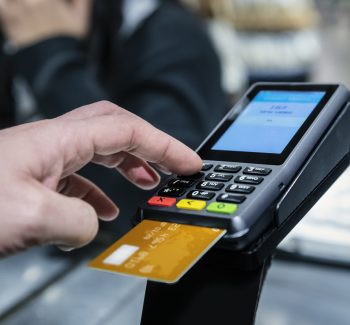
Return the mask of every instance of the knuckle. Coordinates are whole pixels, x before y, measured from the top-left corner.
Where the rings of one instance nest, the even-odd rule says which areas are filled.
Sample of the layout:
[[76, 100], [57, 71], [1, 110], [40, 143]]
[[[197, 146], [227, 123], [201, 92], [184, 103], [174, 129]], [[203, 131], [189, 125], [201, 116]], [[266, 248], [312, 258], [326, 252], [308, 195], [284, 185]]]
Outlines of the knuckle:
[[112, 111], [110, 112], [116, 111], [116, 112], [121, 109], [120, 107], [113, 103], [107, 100], [103, 100], [98, 102], [95, 104], [96, 109], [99, 109], [101, 107], [107, 108], [108, 109]]
[[23, 214], [22, 223], [24, 238], [28, 246], [39, 245], [44, 243], [46, 230], [45, 223], [46, 218], [50, 212], [48, 207], [48, 203], [43, 194], [39, 192], [35, 192], [33, 191], [27, 201], [24, 205], [26, 207]]
[[168, 138], [164, 139], [164, 143], [162, 147], [161, 145], [162, 151], [160, 154], [160, 156], [156, 163], [161, 164], [162, 164], [166, 161], [167, 161], [170, 155], [171, 144], [172, 140], [170, 137], [166, 137]]
[[98, 219], [95, 211], [93, 207], [88, 204], [84, 203], [82, 203], [82, 209], [84, 209], [86, 215], [80, 222], [85, 224], [81, 224], [81, 229], [84, 229], [85, 231], [81, 233], [75, 244], [76, 247], [80, 247], [83, 246], [87, 244], [93, 240], [97, 234], [99, 226], [98, 221]]

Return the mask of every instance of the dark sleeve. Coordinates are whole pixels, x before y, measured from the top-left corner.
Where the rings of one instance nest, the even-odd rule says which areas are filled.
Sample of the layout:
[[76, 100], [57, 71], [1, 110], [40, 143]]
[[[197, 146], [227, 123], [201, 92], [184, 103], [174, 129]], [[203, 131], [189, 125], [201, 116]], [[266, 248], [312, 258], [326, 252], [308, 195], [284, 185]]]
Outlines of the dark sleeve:
[[12, 75], [11, 68], [8, 56], [3, 51], [4, 40], [2, 36], [0, 30], [0, 129], [6, 128], [14, 125], [14, 111], [15, 113], [14, 103], [12, 95]]
[[20, 51], [13, 56], [13, 62], [15, 69], [15, 74], [24, 78], [28, 83], [34, 95], [41, 113], [46, 117], [50, 118], [55, 117], [69, 111], [74, 108], [104, 99], [108, 99], [108, 96], [97, 80], [95, 72], [87, 63], [87, 60], [84, 54], [80, 49], [80, 42], [75, 39], [67, 37], [59, 37], [46, 40], [24, 49]]
[[119, 74], [121, 78], [119, 84], [119, 103], [133, 112], [149, 121], [159, 128], [174, 136], [194, 148], [199, 144], [225, 113], [227, 106], [226, 98], [221, 87], [221, 74], [219, 61], [202, 23], [193, 15], [174, 5], [163, 5], [156, 13], [152, 15], [133, 37], [127, 41], [123, 47], [124, 53], [121, 57], [119, 64]]

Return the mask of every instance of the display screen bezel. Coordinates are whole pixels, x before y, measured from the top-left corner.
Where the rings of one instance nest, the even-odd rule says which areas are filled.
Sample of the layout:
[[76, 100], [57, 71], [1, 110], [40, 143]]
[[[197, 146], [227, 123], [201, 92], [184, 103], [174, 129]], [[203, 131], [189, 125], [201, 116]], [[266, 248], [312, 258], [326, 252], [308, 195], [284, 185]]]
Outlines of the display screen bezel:
[[[239, 102], [217, 129], [198, 150], [199, 155], [205, 160], [226, 161], [277, 165], [281, 165], [286, 159], [321, 111], [337, 89], [338, 85], [314, 85], [310, 84], [304, 85], [285, 85], [278, 84], [274, 85], [257, 85]], [[245, 110], [250, 102], [251, 102], [260, 91], [303, 91], [307, 92], [322, 91], [326, 93], [305, 121], [280, 154], [263, 153], [217, 150], [212, 150], [212, 148], [226, 131], [234, 122], [241, 112]]]

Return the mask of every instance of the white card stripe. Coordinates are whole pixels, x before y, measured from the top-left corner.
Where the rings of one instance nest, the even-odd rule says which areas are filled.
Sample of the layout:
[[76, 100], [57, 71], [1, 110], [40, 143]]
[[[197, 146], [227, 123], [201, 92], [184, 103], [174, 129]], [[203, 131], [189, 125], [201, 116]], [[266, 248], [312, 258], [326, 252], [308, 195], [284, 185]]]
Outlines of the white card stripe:
[[140, 249], [140, 247], [131, 245], [127, 245], [125, 244], [121, 246], [110, 255], [103, 261], [104, 264], [119, 265], [123, 264], [128, 258]]

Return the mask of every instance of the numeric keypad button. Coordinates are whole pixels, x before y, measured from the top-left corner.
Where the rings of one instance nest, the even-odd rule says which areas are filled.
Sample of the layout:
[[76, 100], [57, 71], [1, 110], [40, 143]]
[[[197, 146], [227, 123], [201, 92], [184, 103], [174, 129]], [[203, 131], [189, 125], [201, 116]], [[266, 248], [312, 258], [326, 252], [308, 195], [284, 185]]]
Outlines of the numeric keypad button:
[[179, 175], [178, 178], [182, 179], [186, 179], [197, 180], [203, 177], [204, 175], [204, 173], [200, 172], [192, 175], [183, 176], [185, 175]]
[[257, 185], [261, 183], [264, 179], [263, 177], [255, 176], [239, 176], [234, 179], [235, 183], [248, 184]]
[[197, 189], [208, 190], [212, 190], [216, 191], [221, 190], [224, 186], [224, 184], [219, 182], [208, 181], [205, 181], [201, 182], [197, 185]]
[[158, 193], [159, 196], [172, 197], [180, 197], [184, 195], [185, 194], [185, 190], [180, 188], [168, 187], [164, 187], [166, 188], [161, 189]]
[[215, 195], [216, 194], [212, 192], [197, 190], [193, 190], [195, 191], [190, 191], [187, 196], [187, 198], [197, 199], [202, 200], [211, 200]]
[[237, 173], [238, 172], [242, 169], [242, 167], [237, 165], [228, 165], [222, 164], [224, 165], [219, 165], [215, 167], [214, 171], [217, 172]]
[[248, 194], [252, 193], [255, 189], [255, 187], [250, 185], [245, 185], [231, 184], [226, 188], [226, 192], [237, 193], [244, 194]]
[[211, 173], [207, 175], [205, 179], [208, 180], [217, 181], [221, 181], [226, 182], [231, 180], [233, 176], [228, 174], [218, 173]]
[[168, 186], [173, 187], [185, 188], [189, 188], [189, 187], [193, 186], [193, 185], [195, 181], [190, 179], [172, 179], [168, 184]]
[[222, 202], [231, 203], [239, 204], [243, 202], [246, 198], [245, 196], [239, 195], [234, 195], [225, 193], [220, 195], [219, 195], [217, 199], [218, 202]]
[[211, 169], [213, 166], [213, 164], [210, 164], [204, 163], [201, 170], [203, 171], [207, 171]]
[[266, 176], [270, 174], [272, 170], [273, 169], [268, 168], [258, 167], [247, 167], [243, 170], [243, 174], [251, 175], [255, 175]]

